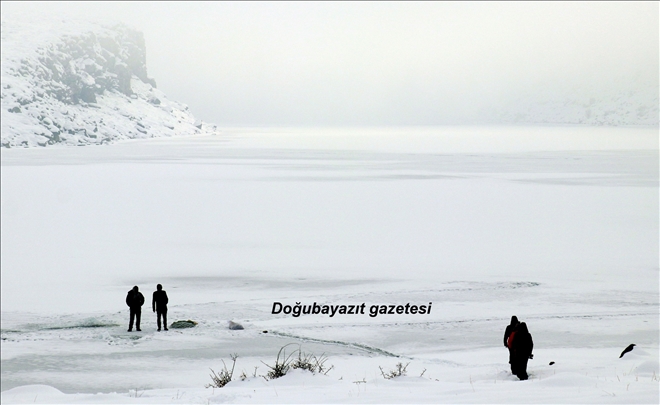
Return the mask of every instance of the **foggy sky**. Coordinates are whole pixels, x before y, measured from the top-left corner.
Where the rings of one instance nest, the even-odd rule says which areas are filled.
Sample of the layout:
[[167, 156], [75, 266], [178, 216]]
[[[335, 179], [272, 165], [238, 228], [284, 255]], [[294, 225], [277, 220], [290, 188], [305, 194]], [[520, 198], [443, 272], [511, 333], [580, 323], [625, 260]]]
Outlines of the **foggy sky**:
[[170, 99], [187, 103], [197, 118], [222, 125], [429, 125], [482, 122], [487, 113], [521, 97], [543, 100], [572, 94], [587, 98], [638, 87], [658, 86], [659, 34], [659, 7], [657, 2], [630, 3], [427, 3], [215, 3], [95, 3], [23, 4], [2, 2], [3, 18], [11, 18], [12, 11], [38, 9], [54, 15], [74, 15], [125, 22], [145, 33], [148, 72]]

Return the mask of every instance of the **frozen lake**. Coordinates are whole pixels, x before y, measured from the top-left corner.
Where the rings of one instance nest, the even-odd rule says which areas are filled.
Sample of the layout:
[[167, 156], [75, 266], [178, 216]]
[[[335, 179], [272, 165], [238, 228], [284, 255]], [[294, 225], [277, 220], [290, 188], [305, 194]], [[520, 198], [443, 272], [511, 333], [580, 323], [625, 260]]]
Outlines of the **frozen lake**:
[[[658, 128], [494, 127], [443, 127], [439, 128], [331, 129], [226, 129], [224, 135], [132, 141], [107, 146], [2, 150], [2, 258], [2, 402], [320, 402], [658, 402], [659, 276]], [[265, 374], [281, 346], [290, 343], [302, 344], [303, 350], [327, 356], [334, 369], [323, 377], [297, 373], [271, 382], [255, 376], [220, 389], [207, 389], [209, 367], [218, 370], [231, 353], [238, 353], [237, 372]], [[142, 333], [127, 334], [128, 310], [123, 301], [130, 287], [138, 285], [148, 301], [159, 282], [170, 296], [169, 320], [194, 319], [200, 323], [195, 329], [156, 333], [154, 315], [143, 306]], [[273, 302], [338, 305], [432, 305], [431, 314], [338, 315], [272, 315]], [[535, 343], [535, 358], [529, 362], [530, 381], [520, 382], [510, 374], [501, 335], [513, 314], [528, 324]], [[384, 380], [378, 366], [391, 370], [397, 362], [410, 363], [406, 379]], [[226, 327], [229, 319], [245, 325], [245, 331], [231, 331]], [[638, 346], [621, 360], [618, 354], [631, 342]]]

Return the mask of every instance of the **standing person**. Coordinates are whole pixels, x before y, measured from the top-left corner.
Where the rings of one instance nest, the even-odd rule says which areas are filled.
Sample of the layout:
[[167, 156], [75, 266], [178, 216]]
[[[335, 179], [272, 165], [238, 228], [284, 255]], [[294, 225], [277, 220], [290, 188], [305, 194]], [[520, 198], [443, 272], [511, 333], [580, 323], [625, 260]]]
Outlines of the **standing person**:
[[526, 371], [528, 360], [533, 358], [533, 343], [531, 335], [528, 330], [526, 323], [522, 322], [518, 326], [511, 337], [511, 345], [510, 343], [512, 372], [517, 375], [520, 380], [524, 380], [528, 379], [528, 375]]
[[153, 292], [152, 302], [152, 306], [153, 312], [157, 312], [157, 321], [158, 331], [161, 331], [161, 317], [162, 315], [164, 330], [166, 331], [168, 330], [167, 325], [167, 309], [168, 299], [166, 291], [162, 290], [162, 285], [157, 283], [157, 291]]
[[136, 331], [141, 331], [140, 327], [141, 311], [141, 307], [144, 303], [144, 297], [141, 292], [139, 292], [138, 286], [134, 286], [133, 289], [128, 292], [126, 299], [126, 303], [130, 309], [130, 320], [129, 325], [128, 332], [131, 332], [133, 328], [134, 320], [136, 321]]
[[511, 370], [514, 375], [515, 373], [514, 367], [512, 361], [512, 352], [510, 348], [509, 340], [511, 336], [517, 327], [520, 323], [516, 316], [511, 316], [511, 323], [507, 326], [505, 330], [503, 342], [504, 346], [509, 349], [509, 364], [511, 364]]

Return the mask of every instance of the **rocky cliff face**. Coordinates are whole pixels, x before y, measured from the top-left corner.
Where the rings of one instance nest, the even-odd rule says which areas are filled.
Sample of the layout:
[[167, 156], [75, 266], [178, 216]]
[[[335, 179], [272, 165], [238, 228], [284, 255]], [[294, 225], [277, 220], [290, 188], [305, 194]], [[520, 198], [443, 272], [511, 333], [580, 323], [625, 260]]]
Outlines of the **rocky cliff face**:
[[101, 144], [126, 139], [198, 134], [215, 131], [215, 127], [197, 122], [186, 106], [170, 100], [156, 88], [156, 82], [147, 75], [145, 42], [142, 33], [121, 25], [104, 25], [78, 21], [18, 22], [2, 20], [2, 76], [1, 91], [2, 147], [28, 147], [60, 144], [73, 145]]

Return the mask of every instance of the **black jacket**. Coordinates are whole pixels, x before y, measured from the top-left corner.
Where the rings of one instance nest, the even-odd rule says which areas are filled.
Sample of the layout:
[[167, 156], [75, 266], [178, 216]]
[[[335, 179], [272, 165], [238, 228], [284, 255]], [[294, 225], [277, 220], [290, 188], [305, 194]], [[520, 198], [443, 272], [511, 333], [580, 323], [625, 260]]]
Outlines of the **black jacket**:
[[531, 335], [528, 331], [526, 324], [523, 321], [518, 327], [515, 332], [512, 342], [511, 349], [515, 357], [524, 358], [528, 358], [532, 354], [533, 348], [533, 341]]
[[153, 293], [152, 303], [152, 307], [153, 311], [157, 310], [160, 312], [167, 310], [168, 298], [165, 290], [160, 290]]
[[127, 295], [126, 299], [126, 303], [130, 308], [135, 309], [140, 309], [141, 307], [144, 303], [145, 302], [143, 294], [140, 292], [135, 292], [134, 290], [130, 290]]

